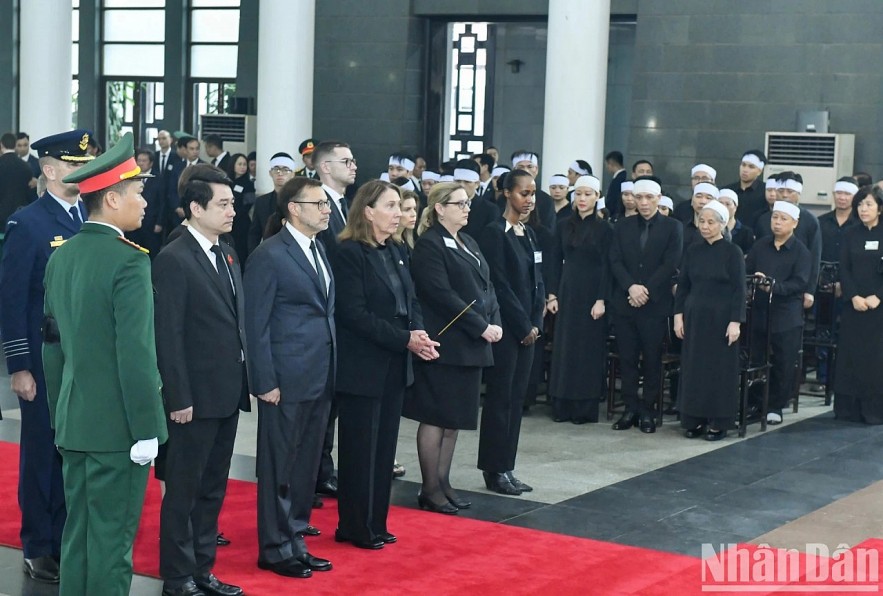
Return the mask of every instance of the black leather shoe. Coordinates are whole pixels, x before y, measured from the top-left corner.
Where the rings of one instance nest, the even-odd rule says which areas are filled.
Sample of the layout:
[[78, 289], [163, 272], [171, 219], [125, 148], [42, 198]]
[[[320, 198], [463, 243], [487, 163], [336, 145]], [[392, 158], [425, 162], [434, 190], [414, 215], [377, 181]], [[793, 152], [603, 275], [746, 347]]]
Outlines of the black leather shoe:
[[612, 425], [612, 430], [626, 430], [631, 428], [639, 423], [639, 415], [628, 410]]
[[642, 415], [639, 421], [639, 428], [641, 432], [646, 433], [656, 433], [656, 425], [654, 420], [652, 416]]
[[470, 508], [472, 504], [471, 501], [466, 500], [459, 496], [451, 497], [446, 495], [449, 503], [458, 509], [466, 509]]
[[59, 583], [59, 567], [55, 559], [49, 556], [43, 556], [29, 559], [25, 558], [23, 561], [23, 571], [33, 580], [46, 583]]
[[397, 542], [397, 537], [389, 532], [385, 532], [377, 536], [378, 539], [383, 541], [384, 544], [391, 544]]
[[483, 475], [487, 489], [505, 495], [518, 496], [522, 494], [522, 491], [514, 487], [505, 473], [495, 473], [483, 472]]
[[714, 431], [709, 429], [705, 437], [707, 441], [717, 441], [721, 440], [727, 436], [727, 430], [718, 430]]
[[303, 530], [303, 534], [310, 536], [318, 536], [322, 533], [319, 529], [314, 526], [310, 525], [309, 525]]
[[341, 533], [339, 529], [335, 531], [334, 538], [336, 542], [341, 543], [348, 542], [357, 547], [364, 549], [375, 550], [383, 548], [385, 543], [378, 537], [371, 541], [365, 541], [353, 540]]
[[706, 426], [701, 424], [693, 428], [687, 429], [685, 432], [685, 437], [689, 439], [693, 439], [702, 436], [706, 433]]
[[269, 571], [281, 576], [299, 578], [311, 578], [312, 572], [308, 567], [304, 566], [301, 562], [294, 559], [289, 559], [275, 563], [266, 562], [258, 559], [258, 568]]
[[320, 572], [329, 571], [332, 569], [332, 563], [328, 560], [316, 557], [307, 552], [301, 555], [295, 556], [295, 559], [311, 570]]
[[194, 584], [208, 596], [240, 596], [244, 593], [241, 587], [221, 582], [214, 574], [209, 574], [208, 578], [202, 579], [196, 579]]
[[[206, 596], [206, 593], [201, 590], [194, 581], [188, 581], [177, 588], [168, 587], [164, 587], [162, 591], [162, 596]], [[238, 594], [242, 593], [241, 588]]]
[[512, 485], [518, 490], [522, 492], [532, 492], [533, 488], [515, 477], [512, 471], [506, 472], [506, 476]]
[[218, 533], [216, 540], [216, 544], [219, 546], [227, 546], [231, 544], [231, 541], [225, 537], [224, 537], [223, 533]]
[[330, 497], [337, 498], [338, 490], [338, 484], [336, 478], [331, 478], [319, 484], [316, 489], [316, 493]]
[[458, 511], [458, 508], [446, 500], [441, 505], [434, 502], [428, 497], [418, 492], [417, 499], [420, 509], [443, 514], [452, 515], [456, 515]]

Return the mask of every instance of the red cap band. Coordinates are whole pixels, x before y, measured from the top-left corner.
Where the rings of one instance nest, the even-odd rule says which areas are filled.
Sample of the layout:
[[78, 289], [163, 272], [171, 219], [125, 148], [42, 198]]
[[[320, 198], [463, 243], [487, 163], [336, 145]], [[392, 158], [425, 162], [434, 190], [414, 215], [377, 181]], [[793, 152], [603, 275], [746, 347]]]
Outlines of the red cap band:
[[142, 172], [133, 157], [103, 173], [96, 175], [77, 184], [81, 194], [92, 193], [109, 187], [122, 181], [139, 175]]

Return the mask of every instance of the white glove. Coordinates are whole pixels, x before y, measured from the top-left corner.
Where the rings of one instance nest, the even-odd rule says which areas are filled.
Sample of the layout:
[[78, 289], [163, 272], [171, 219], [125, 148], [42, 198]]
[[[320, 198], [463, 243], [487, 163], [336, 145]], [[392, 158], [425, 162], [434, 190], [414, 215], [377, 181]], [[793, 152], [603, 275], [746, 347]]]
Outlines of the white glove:
[[142, 440], [137, 441], [130, 449], [130, 459], [135, 463], [143, 466], [148, 464], [158, 455], [158, 438], [152, 438], [154, 439]]

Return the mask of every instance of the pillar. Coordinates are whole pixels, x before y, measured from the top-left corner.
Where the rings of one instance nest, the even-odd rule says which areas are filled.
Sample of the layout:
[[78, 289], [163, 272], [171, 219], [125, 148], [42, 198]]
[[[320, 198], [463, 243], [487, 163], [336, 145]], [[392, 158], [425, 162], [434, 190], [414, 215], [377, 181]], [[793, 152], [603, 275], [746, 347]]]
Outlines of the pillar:
[[599, 179], [603, 173], [604, 137], [607, 85], [607, 66], [610, 19], [610, 0], [549, 0], [545, 90], [542, 164], [543, 168], [543, 188], [547, 187], [549, 178], [556, 173], [563, 173], [574, 159], [588, 160]]
[[269, 159], [276, 152], [285, 151], [298, 161], [297, 148], [302, 140], [312, 136], [315, 11], [315, 0], [303, 0], [296, 2], [285, 0], [262, 0], [260, 4], [257, 76], [257, 144], [258, 174], [256, 183], [258, 195], [272, 190], [272, 182], [266, 173], [269, 168]]
[[71, 99], [72, 69], [72, 12], [70, 0], [28, 0], [20, 3], [19, 100], [19, 129], [28, 132], [32, 141], [71, 129], [72, 108]]

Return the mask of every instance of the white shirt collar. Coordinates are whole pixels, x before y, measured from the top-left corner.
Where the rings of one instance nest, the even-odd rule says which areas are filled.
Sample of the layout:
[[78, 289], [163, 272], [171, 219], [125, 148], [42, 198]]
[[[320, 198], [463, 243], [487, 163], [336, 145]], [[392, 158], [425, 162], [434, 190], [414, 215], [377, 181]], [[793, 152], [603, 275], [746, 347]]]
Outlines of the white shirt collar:
[[298, 230], [287, 221], [286, 220], [285, 227], [305, 253], [310, 251], [310, 245], [314, 238], [309, 238]]
[[[507, 219], [506, 222], [504, 232], [507, 232], [512, 229], [516, 227], [516, 226], [512, 225]], [[517, 225], [518, 227], [522, 229], [524, 228], [524, 224], [522, 222], [518, 222]]]
[[[47, 190], [46, 192], [61, 206], [63, 210], [69, 214], [70, 208], [74, 206], [79, 206], [79, 197], [76, 202], [72, 204], [60, 198]], [[82, 209], [79, 210], [82, 216]]]
[[202, 234], [192, 226], [186, 226], [187, 230], [197, 241], [203, 251], [209, 259], [213, 266], [217, 269], [216, 260], [215, 256], [211, 250], [217, 244], [214, 244]]
[[119, 236], [125, 236], [122, 230], [116, 226], [112, 224], [104, 222], [91, 220], [87, 223], [96, 224], [108, 227], [116, 231]]
[[341, 194], [326, 184], [322, 183], [322, 187], [329, 196], [337, 202], [342, 198]]
[[227, 154], [227, 152], [226, 151], [222, 151], [215, 159], [215, 163], [219, 163]]

